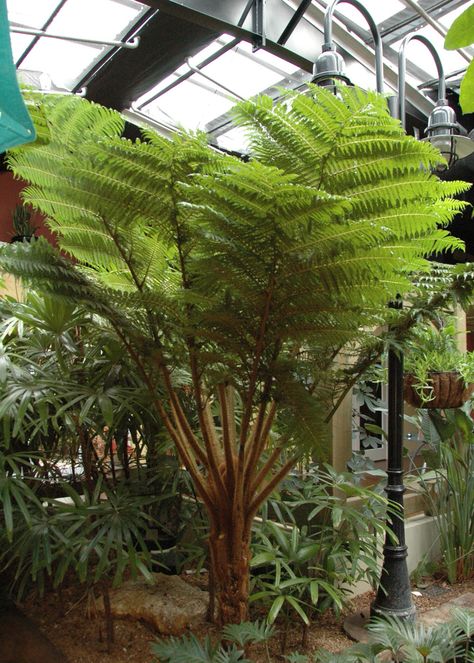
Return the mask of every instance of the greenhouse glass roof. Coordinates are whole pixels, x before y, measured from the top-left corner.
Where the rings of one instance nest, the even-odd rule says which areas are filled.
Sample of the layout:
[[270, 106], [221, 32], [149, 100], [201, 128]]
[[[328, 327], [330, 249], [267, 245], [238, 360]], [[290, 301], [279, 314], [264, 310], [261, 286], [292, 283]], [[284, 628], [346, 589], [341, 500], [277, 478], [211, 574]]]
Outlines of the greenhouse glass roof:
[[[127, 116], [137, 122], [149, 122], [164, 130], [179, 126], [206, 130], [217, 144], [231, 150], [243, 150], [243, 134], [231, 125], [228, 112], [237, 99], [250, 97], [264, 91], [276, 98], [283, 88], [302, 89], [312, 75], [312, 65], [322, 47], [324, 15], [328, 3], [322, 0], [237, 0], [223, 2], [216, 0], [74, 0], [7, 0], [14, 59], [23, 79], [40, 89], [81, 93], [92, 99], [127, 112]], [[430, 39], [440, 54], [449, 84], [455, 89], [473, 54], [472, 50], [446, 51], [443, 47], [445, 31], [469, 3], [455, 0], [361, 0], [379, 27], [384, 47], [384, 77], [387, 91], [397, 87], [397, 52], [404, 37], [414, 30]], [[357, 9], [341, 1], [334, 14], [333, 37], [346, 61], [348, 75], [353, 82], [364, 87], [375, 88], [373, 44], [365, 20]], [[437, 72], [431, 56], [423, 45], [416, 41], [410, 43], [407, 53], [407, 100], [413, 113], [426, 117], [434, 103], [422, 92], [436, 87]]]

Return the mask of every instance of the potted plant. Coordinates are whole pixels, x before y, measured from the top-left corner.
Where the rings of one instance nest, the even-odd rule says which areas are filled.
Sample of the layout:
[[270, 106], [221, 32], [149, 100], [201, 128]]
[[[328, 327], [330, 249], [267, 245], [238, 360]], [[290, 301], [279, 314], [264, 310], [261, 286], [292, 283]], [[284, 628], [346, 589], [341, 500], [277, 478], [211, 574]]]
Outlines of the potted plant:
[[460, 407], [470, 396], [474, 390], [474, 353], [460, 351], [457, 346], [455, 326], [453, 320], [438, 328], [431, 324], [417, 327], [405, 349], [405, 363], [404, 396], [405, 401], [416, 408], [451, 408]]
[[12, 215], [14, 234], [11, 240], [11, 243], [25, 241], [30, 241], [35, 235], [35, 231], [37, 228], [32, 225], [31, 220], [32, 213], [30, 207], [21, 204], [17, 204]]

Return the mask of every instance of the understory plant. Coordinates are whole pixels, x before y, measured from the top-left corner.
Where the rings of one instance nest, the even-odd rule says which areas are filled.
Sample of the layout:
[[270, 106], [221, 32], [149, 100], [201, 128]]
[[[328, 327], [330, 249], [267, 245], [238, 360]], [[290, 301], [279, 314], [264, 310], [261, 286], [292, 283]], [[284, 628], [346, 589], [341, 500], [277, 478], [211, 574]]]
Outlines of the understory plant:
[[230, 624], [224, 627], [221, 634], [224, 644], [220, 642], [213, 644], [209, 636], [201, 643], [193, 634], [179, 638], [174, 637], [160, 639], [152, 645], [152, 652], [159, 657], [159, 663], [251, 663], [250, 659], [246, 657], [246, 652], [252, 644], [265, 643], [274, 635], [274, 628], [263, 622], [245, 622], [238, 624]]
[[12, 215], [12, 222], [14, 233], [14, 239], [21, 240], [21, 239], [29, 241], [34, 235], [36, 228], [32, 224], [31, 220], [32, 212], [30, 208], [19, 203], [15, 208]]
[[283, 482], [279, 491], [270, 498], [263, 513], [263, 522], [255, 524], [252, 565], [252, 601], [263, 602], [267, 605], [269, 624], [280, 617], [282, 651], [285, 651], [288, 627], [299, 621], [302, 626], [302, 644], [306, 645], [307, 629], [314, 617], [331, 608], [338, 614], [343, 608], [351, 587], [364, 578], [375, 585], [380, 573], [378, 561], [381, 553], [381, 542], [386, 529], [384, 525], [387, 502], [375, 485], [368, 489], [355, 484], [353, 474], [339, 473], [329, 466], [322, 468], [311, 467], [301, 476], [293, 473]]
[[[338, 653], [321, 649], [312, 654], [303, 654], [295, 652], [283, 657], [289, 663], [378, 663], [389, 660], [393, 663], [471, 663], [474, 659], [474, 652], [472, 648], [472, 638], [474, 634], [474, 611], [463, 608], [455, 608], [449, 622], [427, 627], [422, 623], [409, 622], [392, 617], [388, 617], [382, 620], [373, 620], [369, 625], [370, 638], [368, 643], [358, 643]], [[227, 643], [225, 647], [218, 642], [214, 645], [208, 636], [202, 644], [194, 635], [177, 638], [162, 638], [151, 649], [159, 658], [160, 663], [251, 663], [255, 659], [249, 654], [245, 655], [244, 647], [252, 643], [265, 642], [274, 635], [274, 629], [258, 622], [226, 626], [222, 632], [222, 638]]]
[[80, 494], [67, 484], [60, 486], [67, 498], [39, 500], [33, 486], [15, 476], [18, 465], [18, 455], [6, 454], [0, 449], [0, 484], [5, 528], [0, 528], [0, 567], [4, 576], [10, 579], [10, 593], [20, 600], [34, 583], [40, 597], [46, 589], [59, 589], [66, 577], [75, 577], [84, 590], [101, 595], [106, 621], [106, 637], [109, 650], [114, 638], [113, 624], [109, 594], [109, 589], [121, 583], [125, 574], [135, 577], [139, 574], [151, 581], [151, 559], [145, 540], [145, 530], [151, 519], [146, 512], [147, 500], [133, 495], [123, 486], [113, 491], [100, 481], [92, 494], [85, 492]]
[[236, 120], [248, 133], [253, 157], [247, 163], [209, 149], [203, 136], [179, 134], [168, 140], [149, 130], [136, 142], [121, 138], [125, 122], [119, 114], [75, 97], [37, 99], [33, 108], [39, 139], [29, 148], [18, 148], [9, 154], [9, 168], [29, 183], [24, 200], [47, 216], [47, 224], [56, 237], [61, 253], [43, 240], [1, 248], [2, 269], [31, 280], [46, 292], [79, 303], [108, 323], [147, 388], [153, 410], [162, 421], [209, 517], [210, 574], [216, 589], [218, 623], [245, 622], [248, 614], [250, 539], [254, 515], [307, 449], [321, 456], [327, 423], [359, 371], [372, 361], [371, 354], [344, 374], [337, 358], [343, 350], [357, 360], [364, 345], [374, 339], [370, 330], [394, 316], [385, 303], [413, 288], [409, 275], [415, 269], [431, 269], [423, 257], [463, 245], [443, 229], [462, 204], [448, 197], [466, 188], [464, 184], [439, 181], [429, 171], [440, 160], [437, 150], [405, 135], [398, 122], [388, 115], [385, 98], [353, 88], [341, 89], [338, 97], [311, 85], [307, 95], [293, 94], [276, 106], [266, 97], [237, 106]]
[[369, 643], [358, 643], [338, 654], [326, 651], [319, 651], [312, 657], [296, 653], [286, 659], [292, 663], [375, 663], [385, 660], [388, 652], [391, 663], [401, 663], [405, 661], [412, 663], [471, 663], [474, 659], [474, 652], [472, 648], [472, 638], [474, 634], [474, 611], [463, 608], [457, 608], [453, 611], [450, 621], [429, 627], [420, 622], [412, 622], [391, 617], [379, 620], [373, 620], [369, 625], [370, 636]]
[[474, 573], [474, 437], [473, 422], [470, 415], [470, 403], [463, 408], [456, 408], [426, 413], [423, 425], [424, 440], [426, 445], [424, 453], [427, 463], [427, 471], [416, 472], [414, 486], [421, 490], [425, 497], [429, 511], [435, 518], [442, 558], [441, 562], [450, 583], [461, 582], [473, 577]]

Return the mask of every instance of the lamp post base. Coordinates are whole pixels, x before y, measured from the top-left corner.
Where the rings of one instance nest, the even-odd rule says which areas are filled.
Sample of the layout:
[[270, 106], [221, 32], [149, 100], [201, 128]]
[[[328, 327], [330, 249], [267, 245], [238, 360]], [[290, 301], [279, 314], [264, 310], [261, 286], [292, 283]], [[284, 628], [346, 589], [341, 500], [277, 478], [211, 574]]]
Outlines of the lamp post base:
[[379, 588], [375, 599], [371, 607], [371, 617], [377, 617], [381, 618], [394, 617], [408, 621], [414, 621], [416, 610], [412, 600], [410, 581], [406, 562], [407, 552], [407, 546], [385, 546], [384, 548], [384, 561]]

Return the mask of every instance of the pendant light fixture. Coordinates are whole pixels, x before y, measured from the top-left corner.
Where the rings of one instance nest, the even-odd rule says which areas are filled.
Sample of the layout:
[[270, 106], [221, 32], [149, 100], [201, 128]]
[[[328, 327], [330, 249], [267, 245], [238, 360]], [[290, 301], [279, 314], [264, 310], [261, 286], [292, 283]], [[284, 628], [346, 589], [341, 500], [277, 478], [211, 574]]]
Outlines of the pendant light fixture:
[[430, 114], [425, 132], [428, 140], [439, 149], [445, 161], [440, 163], [437, 170], [441, 171], [452, 166], [459, 159], [465, 157], [474, 152], [474, 141], [461, 133], [462, 129], [458, 123], [454, 109], [449, 106], [446, 97], [446, 86], [443, 66], [437, 50], [431, 42], [425, 37], [416, 33], [411, 33], [402, 40], [398, 56], [398, 115], [403, 127], [406, 125], [406, 100], [405, 95], [406, 73], [406, 48], [413, 41], [418, 41], [426, 47], [431, 55], [436, 65], [438, 76], [438, 98], [435, 106]]

